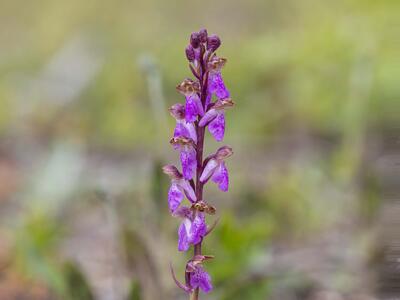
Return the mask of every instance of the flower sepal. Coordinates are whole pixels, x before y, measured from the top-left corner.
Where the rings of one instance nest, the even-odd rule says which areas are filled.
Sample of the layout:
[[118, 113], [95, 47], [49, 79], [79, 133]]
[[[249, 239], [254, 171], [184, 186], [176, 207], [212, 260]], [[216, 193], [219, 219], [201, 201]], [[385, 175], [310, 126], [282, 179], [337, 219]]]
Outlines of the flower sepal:
[[189, 273], [195, 272], [197, 266], [202, 264], [205, 261], [207, 261], [215, 258], [214, 257], [213, 255], [196, 255], [190, 260], [189, 260], [186, 266], [186, 272]]
[[200, 201], [198, 201], [192, 204], [191, 209], [195, 211], [204, 212], [208, 214], [213, 215], [216, 213], [216, 208], [202, 200]]

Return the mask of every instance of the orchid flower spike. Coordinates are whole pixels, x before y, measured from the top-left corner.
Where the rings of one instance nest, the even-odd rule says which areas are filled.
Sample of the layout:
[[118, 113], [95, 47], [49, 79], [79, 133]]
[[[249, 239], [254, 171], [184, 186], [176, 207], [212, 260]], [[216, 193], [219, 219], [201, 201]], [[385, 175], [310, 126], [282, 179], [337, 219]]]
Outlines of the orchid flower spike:
[[192, 246], [194, 254], [192, 258], [187, 262], [185, 270], [185, 283], [178, 282], [171, 265], [172, 277], [178, 287], [190, 295], [190, 300], [198, 300], [200, 290], [206, 293], [210, 292], [213, 288], [210, 275], [204, 268], [203, 263], [214, 257], [201, 254], [203, 241], [213, 230], [218, 222], [218, 218], [208, 227], [206, 223], [206, 213], [211, 219], [216, 213], [216, 208], [203, 198], [203, 190], [210, 179], [217, 184], [222, 191], [227, 191], [229, 187], [229, 175], [224, 161], [234, 153], [230, 146], [222, 146], [213, 154], [203, 158], [203, 154], [206, 128], [217, 141], [223, 141], [225, 133], [225, 110], [234, 105], [220, 72], [226, 63], [226, 59], [217, 56], [215, 52], [221, 45], [221, 39], [216, 35], [209, 35], [206, 29], [202, 29], [198, 32], [193, 32], [190, 36], [190, 40], [185, 49], [185, 54], [195, 79], [185, 79], [176, 87], [177, 91], [185, 97], [185, 104], [173, 104], [169, 110], [176, 123], [173, 135], [170, 141], [174, 149], [179, 151], [182, 169], [182, 173], [173, 165], [167, 165], [162, 169], [169, 177], [171, 181], [168, 193], [168, 204], [171, 215], [181, 220], [178, 230], [178, 251], [188, 251]]

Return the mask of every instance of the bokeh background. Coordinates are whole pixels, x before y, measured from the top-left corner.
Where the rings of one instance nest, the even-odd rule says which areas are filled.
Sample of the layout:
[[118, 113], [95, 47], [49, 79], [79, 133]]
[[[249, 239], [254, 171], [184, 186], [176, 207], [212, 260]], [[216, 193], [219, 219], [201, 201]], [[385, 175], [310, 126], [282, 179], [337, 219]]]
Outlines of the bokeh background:
[[[184, 54], [190, 33], [204, 27], [220, 36], [223, 42], [218, 54], [229, 59], [222, 74], [237, 105], [227, 113], [227, 130], [225, 142], [234, 148], [236, 154], [227, 162], [231, 173], [231, 190], [220, 194], [212, 184], [206, 191], [207, 200], [216, 206], [220, 224], [205, 242], [205, 253], [215, 255], [216, 259], [205, 266], [213, 278], [215, 289], [206, 299], [322, 299], [400, 299], [400, 176], [400, 91], [399, 0], [346, 0], [329, 1], [307, 0], [190, 1], [170, 0], [41, 1], [2, 0], [0, 7], [0, 299], [134, 300], [187, 299], [175, 286], [169, 274], [169, 262], [173, 264], [182, 281], [184, 264], [191, 254], [178, 253], [176, 244], [178, 221], [169, 215], [167, 205], [168, 180], [160, 169], [163, 164], [179, 162], [168, 142], [175, 123], [166, 111], [169, 106], [184, 99], [175, 91], [175, 85], [190, 74]], [[212, 152], [218, 145], [208, 138], [207, 151]]]

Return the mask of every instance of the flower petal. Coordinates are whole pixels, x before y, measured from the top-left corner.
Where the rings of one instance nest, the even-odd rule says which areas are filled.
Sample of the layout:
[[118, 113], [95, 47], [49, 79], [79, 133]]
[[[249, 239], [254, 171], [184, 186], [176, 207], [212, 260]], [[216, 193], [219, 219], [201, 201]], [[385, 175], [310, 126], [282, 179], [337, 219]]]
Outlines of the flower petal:
[[205, 221], [205, 217], [204, 214], [199, 212], [200, 213], [197, 213], [192, 223], [191, 228], [190, 234], [190, 238], [189, 242], [194, 245], [195, 245], [201, 242], [202, 238], [205, 236], [207, 229]]
[[174, 132], [174, 137], [183, 137], [190, 138], [189, 133], [187, 129], [184, 125], [183, 122], [178, 121], [176, 124], [176, 126]]
[[191, 218], [192, 214], [192, 210], [188, 207], [184, 206], [179, 206], [173, 213], [172, 215], [175, 217], [184, 218]]
[[230, 97], [230, 94], [224, 83], [221, 73], [221, 72], [210, 73], [209, 78], [208, 86], [210, 92], [215, 94], [219, 99], [224, 99]]
[[205, 115], [204, 114], [204, 109], [200, 99], [197, 94], [195, 94], [194, 99], [194, 100], [196, 104], [197, 109], [197, 113], [201, 116]]
[[186, 122], [185, 120], [178, 120], [174, 131], [174, 137], [180, 137], [191, 138], [196, 144], [197, 140], [197, 134], [193, 123]]
[[197, 165], [196, 156], [196, 152], [194, 148], [190, 146], [184, 146], [180, 153], [180, 158], [182, 165], [182, 172], [185, 179], [189, 180], [193, 178]]
[[228, 191], [229, 185], [229, 176], [228, 171], [226, 167], [224, 162], [221, 162], [218, 167], [214, 173], [212, 177], [212, 181], [218, 184], [218, 186], [221, 190], [225, 192]]
[[204, 182], [208, 180], [213, 174], [218, 165], [218, 162], [214, 159], [210, 159], [212, 160], [209, 160], [204, 169], [201, 175], [200, 180], [202, 182]]
[[214, 119], [218, 114], [218, 111], [215, 109], [210, 109], [210, 110], [206, 112], [206, 113], [202, 118], [199, 123], [199, 126], [203, 127], [208, 123]]
[[179, 184], [182, 189], [183, 189], [186, 196], [190, 202], [194, 203], [196, 200], [197, 199], [194, 191], [192, 187], [189, 182], [183, 179], [179, 181]]
[[172, 183], [168, 192], [168, 202], [170, 211], [173, 212], [178, 208], [184, 197], [183, 193], [181, 191], [176, 183]]
[[189, 138], [191, 138], [196, 144], [197, 142], [197, 135], [195, 127], [193, 123], [185, 122], [185, 126], [187, 129], [189, 134]]
[[[188, 231], [190, 230], [190, 222], [188, 219], [184, 219], [184, 220], [181, 224], [178, 230], [178, 251], [186, 251], [190, 248], [189, 241]], [[189, 228], [186, 227], [188, 227], [189, 225]]]
[[211, 121], [208, 127], [208, 128], [210, 132], [216, 140], [217, 141], [222, 141], [224, 137], [225, 127], [225, 117], [223, 112], [221, 113], [219, 113], [215, 119]]
[[203, 292], [207, 293], [212, 290], [211, 278], [209, 274], [200, 266], [197, 266], [195, 272], [192, 272], [190, 278], [190, 284], [193, 289], [200, 287], [203, 290]]
[[199, 96], [196, 94], [192, 94], [186, 97], [185, 117], [187, 122], [193, 122], [196, 120], [198, 113], [199, 115], [198, 106], [198, 101], [200, 101]]

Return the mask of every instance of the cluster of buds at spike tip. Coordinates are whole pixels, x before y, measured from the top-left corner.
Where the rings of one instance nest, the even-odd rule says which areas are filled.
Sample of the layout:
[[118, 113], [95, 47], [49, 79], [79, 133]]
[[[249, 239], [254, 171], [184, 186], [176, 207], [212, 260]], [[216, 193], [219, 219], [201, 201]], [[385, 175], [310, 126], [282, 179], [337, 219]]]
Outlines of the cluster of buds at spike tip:
[[[199, 289], [206, 293], [212, 290], [211, 277], [204, 268], [202, 263], [214, 257], [201, 254], [201, 245], [204, 239], [213, 229], [217, 225], [217, 220], [209, 227], [206, 223], [206, 215], [216, 215], [216, 208], [203, 198], [203, 189], [210, 179], [223, 191], [228, 191], [229, 185], [229, 175], [225, 160], [233, 154], [232, 148], [228, 146], [222, 146], [214, 153], [204, 159], [203, 154], [205, 131], [206, 127], [216, 141], [220, 142], [224, 139], [225, 129], [225, 110], [235, 105], [225, 84], [221, 72], [226, 63], [226, 58], [218, 57], [215, 52], [221, 45], [220, 37], [213, 35], [208, 35], [207, 30], [203, 29], [190, 35], [190, 39], [185, 51], [194, 79], [186, 78], [176, 87], [177, 91], [185, 97], [185, 104], [178, 103], [171, 106], [170, 113], [177, 122], [170, 142], [174, 149], [179, 151], [182, 173], [174, 165], [167, 165], [162, 170], [169, 176], [171, 183], [168, 193], [168, 204], [171, 215], [182, 220], [178, 230], [178, 251], [187, 251], [193, 246], [194, 252], [193, 257], [187, 263], [185, 273], [185, 284], [178, 281], [171, 266], [173, 279], [180, 288], [191, 295], [191, 299], [198, 300]], [[186, 196], [189, 205], [183, 204]]]

